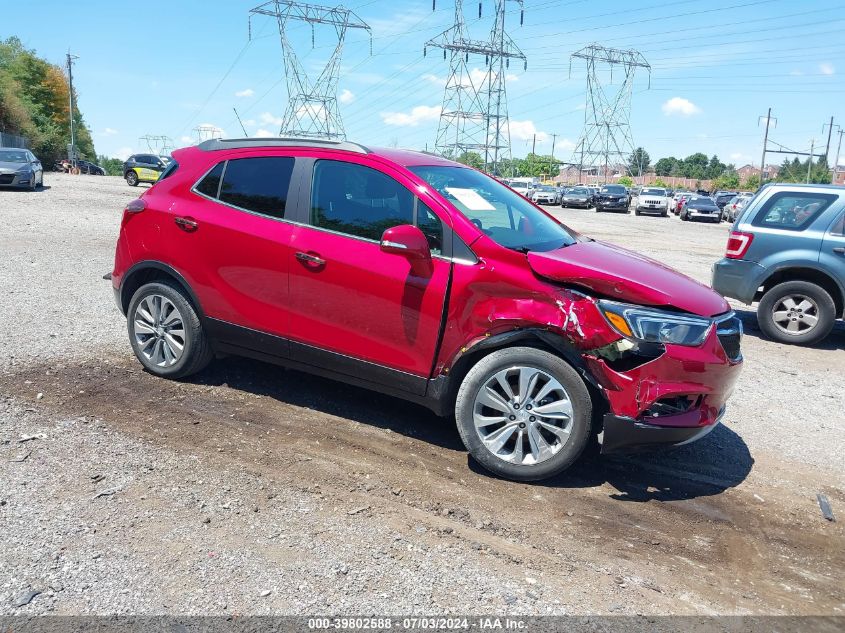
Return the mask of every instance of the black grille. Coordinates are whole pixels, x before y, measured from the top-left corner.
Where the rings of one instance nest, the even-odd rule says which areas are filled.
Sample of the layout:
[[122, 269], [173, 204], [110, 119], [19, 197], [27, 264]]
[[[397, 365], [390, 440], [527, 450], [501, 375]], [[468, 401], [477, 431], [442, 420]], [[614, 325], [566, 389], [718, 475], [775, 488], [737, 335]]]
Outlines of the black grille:
[[0, 185], [7, 185], [12, 183], [14, 179], [14, 175], [12, 174], [2, 174], [4, 175], [0, 175]]
[[738, 360], [742, 357], [741, 348], [741, 340], [743, 332], [742, 323], [735, 315], [721, 321], [717, 325], [717, 335], [724, 350], [728, 358], [732, 360]]

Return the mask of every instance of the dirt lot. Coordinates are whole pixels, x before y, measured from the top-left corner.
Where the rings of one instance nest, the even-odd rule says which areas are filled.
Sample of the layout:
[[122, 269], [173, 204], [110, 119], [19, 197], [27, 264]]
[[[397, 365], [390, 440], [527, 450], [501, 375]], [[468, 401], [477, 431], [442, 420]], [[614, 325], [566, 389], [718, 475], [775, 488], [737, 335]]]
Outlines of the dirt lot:
[[[723, 425], [699, 443], [668, 453], [630, 458], [589, 458], [567, 475], [538, 485], [515, 484], [490, 477], [468, 460], [453, 425], [402, 401], [245, 359], [218, 363], [189, 383], [166, 382], [146, 375], [132, 356], [107, 281], [121, 207], [138, 192], [119, 179], [47, 175], [47, 189], [34, 194], [0, 190], [0, 319], [4, 334], [0, 339], [0, 614], [154, 613], [231, 614], [392, 613], [845, 614], [845, 530], [821, 517], [815, 493], [826, 493], [840, 520], [845, 516], [845, 419], [843, 389], [845, 333], [841, 325], [824, 344], [813, 349], [786, 347], [760, 339], [751, 309], [737, 305], [746, 325], [744, 372]], [[703, 281], [724, 248], [728, 228], [666, 219], [556, 210], [576, 230], [649, 254]], [[24, 606], [14, 606], [32, 590], [42, 592]]]

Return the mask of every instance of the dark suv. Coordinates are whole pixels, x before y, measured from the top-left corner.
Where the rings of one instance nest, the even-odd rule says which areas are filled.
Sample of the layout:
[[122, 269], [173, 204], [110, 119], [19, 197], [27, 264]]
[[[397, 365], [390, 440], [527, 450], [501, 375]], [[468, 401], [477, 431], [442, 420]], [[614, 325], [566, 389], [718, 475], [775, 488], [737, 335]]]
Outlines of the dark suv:
[[580, 236], [503, 184], [477, 170], [424, 153], [324, 141], [249, 139], [210, 141], [174, 152], [174, 161], [158, 182], [124, 210], [111, 280], [119, 308], [126, 315], [131, 346], [140, 363], [154, 375], [178, 379], [202, 370], [215, 355], [238, 354], [293, 367], [417, 402], [442, 415], [454, 415], [460, 435], [474, 458], [488, 469], [508, 478], [529, 480], [551, 476], [575, 462], [591, 436], [600, 436], [603, 452], [688, 443], [715, 428], [741, 369], [740, 324], [723, 298], [709, 288], [638, 254]]
[[757, 317], [761, 330], [772, 339], [786, 343], [809, 344], [819, 341], [829, 334], [837, 318], [845, 318], [845, 188], [821, 185], [776, 184], [765, 186], [743, 209], [730, 234], [725, 257], [714, 265], [712, 285], [720, 293], [748, 304], [758, 302]]
[[127, 183], [131, 186], [136, 186], [141, 182], [145, 182], [152, 183], [156, 182], [167, 167], [171, 160], [169, 157], [164, 157], [151, 154], [137, 154], [129, 157], [123, 166], [124, 177]]

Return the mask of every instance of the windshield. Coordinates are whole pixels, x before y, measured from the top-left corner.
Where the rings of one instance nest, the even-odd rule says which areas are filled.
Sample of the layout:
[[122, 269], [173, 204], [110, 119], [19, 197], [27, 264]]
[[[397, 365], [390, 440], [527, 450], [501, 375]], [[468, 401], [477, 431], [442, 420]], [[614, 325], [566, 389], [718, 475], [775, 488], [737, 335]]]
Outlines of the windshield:
[[716, 206], [713, 200], [709, 198], [701, 197], [692, 199], [689, 203], [689, 206], [693, 207], [702, 208], [708, 207], [707, 208]]
[[601, 188], [600, 193], [617, 194], [624, 194], [628, 192], [623, 186], [615, 185], [609, 185]]
[[568, 191], [568, 193], [574, 195], [589, 195], [590, 193], [589, 189], [583, 188], [574, 188]]
[[573, 244], [576, 240], [564, 227], [523, 198], [492, 178], [472, 169], [447, 166], [416, 166], [408, 169], [424, 180], [491, 239], [505, 247], [521, 251], [548, 251]]
[[548, 186], [540, 186], [537, 190], [544, 192], [554, 192], [556, 191], [554, 187]]
[[29, 162], [26, 152], [18, 150], [0, 150], [0, 162], [25, 163]]
[[666, 193], [664, 189], [654, 188], [646, 188], [642, 190], [641, 195], [649, 195], [654, 196], [665, 197]]

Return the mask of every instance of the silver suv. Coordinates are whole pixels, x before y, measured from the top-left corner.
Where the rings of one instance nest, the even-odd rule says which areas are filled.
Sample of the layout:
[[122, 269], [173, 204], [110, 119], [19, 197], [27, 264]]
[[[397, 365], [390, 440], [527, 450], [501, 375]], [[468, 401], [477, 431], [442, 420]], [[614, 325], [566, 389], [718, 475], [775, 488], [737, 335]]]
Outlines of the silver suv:
[[845, 187], [825, 185], [775, 184], [764, 186], [744, 208], [734, 224], [728, 241], [725, 258], [713, 265], [712, 287], [723, 295], [749, 304], [759, 302], [757, 312], [760, 329], [769, 337], [780, 342], [796, 344], [812, 344], [826, 337], [832, 329], [837, 318], [845, 318]]

